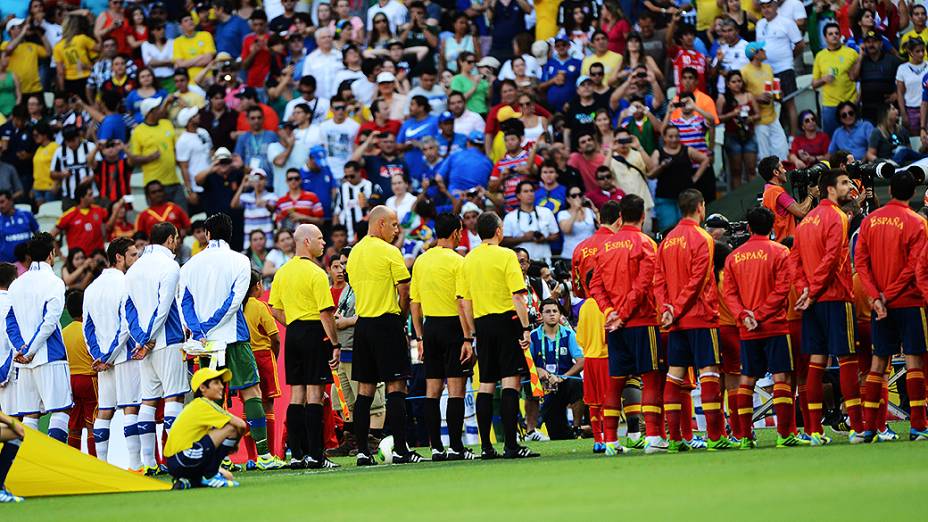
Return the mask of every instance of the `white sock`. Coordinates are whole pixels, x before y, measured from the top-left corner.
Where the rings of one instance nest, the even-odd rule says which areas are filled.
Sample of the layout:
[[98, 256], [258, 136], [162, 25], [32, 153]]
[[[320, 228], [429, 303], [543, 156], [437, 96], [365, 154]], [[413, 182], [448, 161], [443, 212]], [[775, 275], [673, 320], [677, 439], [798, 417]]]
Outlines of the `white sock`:
[[140, 441], [137, 424], [138, 418], [138, 414], [124, 414], [124, 431], [129, 462], [129, 469], [134, 470], [138, 470], [142, 468], [140, 453]]
[[23, 422], [24, 425], [34, 430], [38, 430], [39, 420], [38, 418], [26, 417], [24, 417]]
[[184, 406], [182, 402], [165, 402], [164, 411], [164, 429], [166, 433], [169, 433], [172, 426], [176, 418], [181, 412]]
[[93, 434], [96, 448], [97, 456], [102, 461], [107, 462], [108, 458], [108, 443], [110, 436], [110, 428], [111, 420], [98, 419], [94, 420], [93, 430]]
[[69, 422], [70, 417], [68, 413], [64, 412], [56, 412], [51, 414], [48, 429], [48, 435], [63, 443], [67, 444], [68, 440]]
[[639, 432], [631, 432], [633, 433], [628, 433], [627, 435], [630, 440], [635, 441], [639, 440], [641, 437], [641, 433]]
[[156, 440], [156, 435], [155, 420], [156, 408], [152, 406], [141, 405], [138, 416], [139, 436], [141, 448], [141, 452], [142, 464], [147, 467], [152, 467], [156, 466], [155, 452]]

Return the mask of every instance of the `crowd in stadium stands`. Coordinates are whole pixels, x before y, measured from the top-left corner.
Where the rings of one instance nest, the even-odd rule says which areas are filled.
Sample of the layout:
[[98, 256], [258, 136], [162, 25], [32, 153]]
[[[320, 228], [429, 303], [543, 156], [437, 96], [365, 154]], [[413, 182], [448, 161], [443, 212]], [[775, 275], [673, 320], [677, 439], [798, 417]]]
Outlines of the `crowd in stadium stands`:
[[[180, 235], [171, 247], [182, 267], [209, 247], [206, 219], [219, 213], [231, 217], [231, 249], [246, 254], [263, 290], [273, 291], [275, 276], [303, 247], [294, 237], [302, 224], [318, 226], [327, 244], [318, 261], [330, 278], [344, 366], [349, 366], [354, 302], [344, 274], [349, 252], [370, 230], [369, 214], [380, 205], [394, 211], [399, 232], [388, 236], [409, 269], [441, 240], [436, 223], [441, 216], [459, 216], [462, 226], [454, 251], [465, 256], [488, 238], [478, 228], [478, 216], [493, 212], [500, 217], [501, 246], [515, 250], [526, 286], [525, 303], [534, 332], [531, 344], [538, 354], [546, 336], [560, 343], [562, 359], [539, 368], [550, 396], [540, 405], [527, 393], [525, 437], [541, 440], [540, 422], [557, 438], [576, 437], [583, 422], [609, 423], [616, 406], [585, 410], [579, 381], [586, 333], [573, 333], [591, 283], [579, 269], [599, 234], [620, 230], [618, 203], [634, 195], [643, 207], [640, 230], [657, 240], [695, 215], [694, 189], [707, 204], [761, 175], [766, 183], [762, 204], [773, 212], [772, 236], [781, 242], [793, 237], [799, 221], [826, 200], [815, 171], [803, 194], [787, 171], [826, 163], [834, 169], [880, 160], [901, 168], [928, 158], [928, 15], [923, 4], [884, 0], [695, 0], [228, 0], [141, 2], [118, 0], [7, 0], [0, 10], [0, 262], [15, 264], [19, 276], [46, 260], [30, 258], [29, 242], [39, 230], [55, 237], [54, 265], [69, 293], [87, 290], [115, 260], [105, 249], [117, 238], [130, 238], [136, 250], [168, 245], [162, 223], [171, 223]], [[844, 202], [852, 233], [879, 205], [866, 178]], [[721, 246], [715, 261], [719, 273], [739, 229], [723, 216], [712, 216], [704, 225]], [[737, 357], [721, 368], [731, 418], [737, 421], [739, 384]], [[622, 385], [644, 391], [641, 408], [624, 411], [633, 434], [639, 412], [647, 419], [654, 385], [643, 375]], [[381, 385], [372, 407], [373, 435], [383, 436], [384, 393]], [[346, 455], [358, 445], [348, 428], [333, 454]], [[409, 379], [410, 395], [423, 395], [426, 381], [422, 370]], [[72, 438], [95, 420], [71, 415]], [[345, 390], [353, 402], [358, 384], [340, 370]], [[843, 423], [840, 406], [824, 408], [836, 427]], [[417, 429], [409, 445], [429, 443], [425, 428]], [[142, 405], [139, 419], [155, 406], [176, 413], [168, 403]], [[728, 318], [735, 340], [743, 317]], [[406, 329], [412, 347], [417, 341], [411, 320]], [[683, 412], [691, 407], [687, 393], [681, 394]], [[678, 384], [682, 390], [697, 383], [690, 377]], [[719, 378], [701, 387], [719, 388]]]

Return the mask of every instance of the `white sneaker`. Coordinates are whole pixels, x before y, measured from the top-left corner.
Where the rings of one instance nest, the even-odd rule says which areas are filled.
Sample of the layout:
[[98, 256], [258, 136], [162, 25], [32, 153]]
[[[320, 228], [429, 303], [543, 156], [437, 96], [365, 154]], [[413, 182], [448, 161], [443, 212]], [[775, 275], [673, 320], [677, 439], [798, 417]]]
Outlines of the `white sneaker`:
[[525, 435], [524, 439], [530, 441], [549, 441], [550, 438], [537, 430], [533, 430]]
[[654, 436], [646, 437], [645, 444], [644, 452], [647, 454], [663, 453], [667, 451], [669, 444], [663, 439], [659, 437]]

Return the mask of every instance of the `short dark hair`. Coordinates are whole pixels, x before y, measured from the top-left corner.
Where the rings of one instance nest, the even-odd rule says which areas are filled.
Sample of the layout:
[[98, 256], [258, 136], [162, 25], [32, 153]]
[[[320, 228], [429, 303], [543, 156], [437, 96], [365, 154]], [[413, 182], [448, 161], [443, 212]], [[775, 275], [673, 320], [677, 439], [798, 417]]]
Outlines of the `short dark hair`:
[[688, 66], [681, 69], [681, 77], [688, 74], [698, 79], [699, 75], [697, 69], [693, 67]]
[[524, 122], [516, 119], [511, 119], [505, 121], [500, 124], [500, 129], [503, 133], [504, 137], [511, 135], [521, 138], [524, 136], [525, 131]]
[[163, 185], [160, 181], [156, 180], [152, 180], [145, 184], [144, 188], [144, 192], [146, 196], [148, 195], [152, 187], [157, 186], [163, 186]]
[[435, 219], [435, 237], [439, 239], [445, 239], [450, 238], [455, 231], [460, 230], [462, 225], [460, 217], [458, 215], [446, 212], [442, 212]]
[[428, 98], [423, 95], [416, 95], [411, 98], [411, 103], [413, 102], [424, 109], [429, 110], [431, 106], [430, 106]]
[[78, 184], [74, 191], [74, 200], [78, 201], [84, 198], [88, 193], [92, 194], [93, 188], [93, 183], [88, 183], [86, 184]]
[[48, 232], [39, 232], [34, 235], [28, 244], [27, 253], [33, 262], [45, 262], [54, 250], [54, 239]]
[[262, 108], [258, 105], [254, 105], [248, 109], [247, 114], [250, 116], [251, 113], [255, 112], [259, 112], [262, 116], [263, 118], [264, 113]]
[[249, 287], [248, 291], [251, 292], [257, 285], [262, 279], [261, 273], [254, 269], [251, 269]]
[[559, 313], [563, 314], [563, 310], [560, 303], [555, 299], [550, 297], [543, 300], [540, 305], [539, 311], [543, 311], [546, 306], [556, 306]]
[[600, 210], [600, 220], [603, 224], [612, 225], [616, 223], [621, 215], [621, 208], [619, 202], [612, 200], [606, 202]]
[[619, 204], [622, 220], [626, 223], [635, 223], [642, 219], [644, 215], [644, 199], [634, 194], [629, 194], [622, 198]]
[[852, 153], [846, 150], [840, 149], [832, 153], [829, 157], [829, 164], [831, 168], [841, 168], [848, 163], [848, 156], [852, 154]]
[[343, 168], [343, 170], [347, 168], [350, 168], [356, 171], [360, 171], [361, 170], [361, 166], [359, 162], [357, 161], [351, 160], [347, 162], [346, 162]]
[[515, 193], [517, 197], [521, 192], [524, 185], [528, 185], [533, 188], [534, 191], [535, 187], [535, 183], [529, 180], [525, 179], [524, 179], [517, 184]]
[[0, 262], [0, 289], [7, 289], [17, 277], [17, 268], [12, 263]]
[[836, 188], [839, 176], [847, 176], [847, 172], [843, 169], [832, 168], [822, 174], [819, 180], [819, 187], [820, 193], [823, 198], [827, 196], [827, 187]]
[[476, 229], [479, 237], [483, 240], [492, 239], [501, 225], [500, 217], [496, 214], [491, 212], [483, 212], [478, 217], [476, 225]]
[[683, 215], [690, 215], [696, 212], [700, 204], [705, 201], [701, 191], [694, 189], [686, 189], [678, 196], [678, 205]]
[[840, 26], [838, 23], [832, 22], [827, 22], [822, 28], [822, 34], [823, 36], [827, 32], [829, 28], [833, 28], [837, 29], [840, 34]]
[[84, 294], [82, 290], [73, 288], [68, 290], [65, 295], [65, 307], [72, 319], [82, 318], [83, 314], [83, 300]]
[[750, 231], [754, 234], [765, 236], [769, 236], [773, 228], [774, 220], [774, 214], [768, 208], [761, 206], [755, 206], [746, 212], [746, 218]]
[[337, 232], [343, 232], [347, 234], [348, 230], [346, 226], [343, 224], [338, 223], [340, 224], [334, 224], [331, 229], [330, 236]]
[[767, 156], [760, 160], [757, 167], [758, 173], [766, 182], [771, 181], [777, 168], [780, 164], [781, 159], [776, 156]]
[[191, 229], [190, 227], [191, 232], [196, 230], [199, 229], [204, 229], [205, 231], [205, 220], [200, 219], [193, 221], [191, 224]]
[[222, 95], [224, 98], [226, 94], [225, 88], [218, 84], [213, 84], [207, 89], [206, 93], [207, 95], [207, 99], [211, 99], [217, 95]]
[[259, 9], [255, 9], [250, 16], [248, 20], [259, 20], [268, 21], [268, 16], [265, 11]]
[[134, 246], [134, 241], [127, 237], [120, 237], [112, 240], [108, 246], [106, 252], [107, 259], [110, 266], [114, 266], [117, 261], [116, 257], [117, 255], [125, 257], [126, 254], [129, 247]]
[[8, 189], [0, 189], [0, 196], [6, 197], [8, 199], [13, 199], [12, 194], [12, 192]]
[[302, 76], [299, 82], [299, 86], [312, 87], [314, 90], [317, 86], [317, 82], [313, 75], [306, 75]]
[[221, 212], [209, 216], [205, 222], [205, 227], [207, 232], [210, 236], [210, 240], [222, 240], [228, 243], [231, 242], [232, 232], [232, 221], [230, 216]]
[[917, 185], [913, 176], [909, 172], [903, 171], [894, 175], [890, 181], [890, 193], [893, 199], [904, 201], [909, 201], [915, 193], [916, 187]]
[[174, 237], [178, 235], [178, 231], [174, 224], [167, 222], [162, 222], [153, 226], [150, 232], [150, 243], [154, 245], [164, 245], [170, 237]]

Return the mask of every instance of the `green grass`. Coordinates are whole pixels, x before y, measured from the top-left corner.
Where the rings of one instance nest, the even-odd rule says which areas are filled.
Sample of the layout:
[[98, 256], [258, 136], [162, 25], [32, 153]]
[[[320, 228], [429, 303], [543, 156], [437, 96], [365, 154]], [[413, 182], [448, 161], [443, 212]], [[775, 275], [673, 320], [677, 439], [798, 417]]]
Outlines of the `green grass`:
[[647, 520], [732, 520], [736, 518], [766, 520], [864, 520], [868, 519], [923, 520], [928, 506], [924, 490], [928, 443], [908, 443], [908, 424], [895, 425], [903, 441], [850, 447], [845, 436], [836, 435], [832, 447], [775, 449], [773, 430], [760, 430], [760, 447], [754, 451], [692, 452], [674, 455], [645, 455], [641, 452], [612, 458], [592, 454], [590, 440], [536, 443], [532, 445], [543, 457], [524, 461], [463, 462], [355, 468], [349, 459], [338, 459], [344, 469], [323, 472], [293, 471], [239, 473], [241, 488], [233, 489], [29, 499], [25, 504], [0, 508], [0, 519], [34, 522], [45, 520], [157, 520], [171, 522], [191, 520], [311, 520], [315, 521], [368, 520], [462, 520], [486, 522], [507, 519], [543, 520], [566, 515], [577, 521], [592, 515]]

